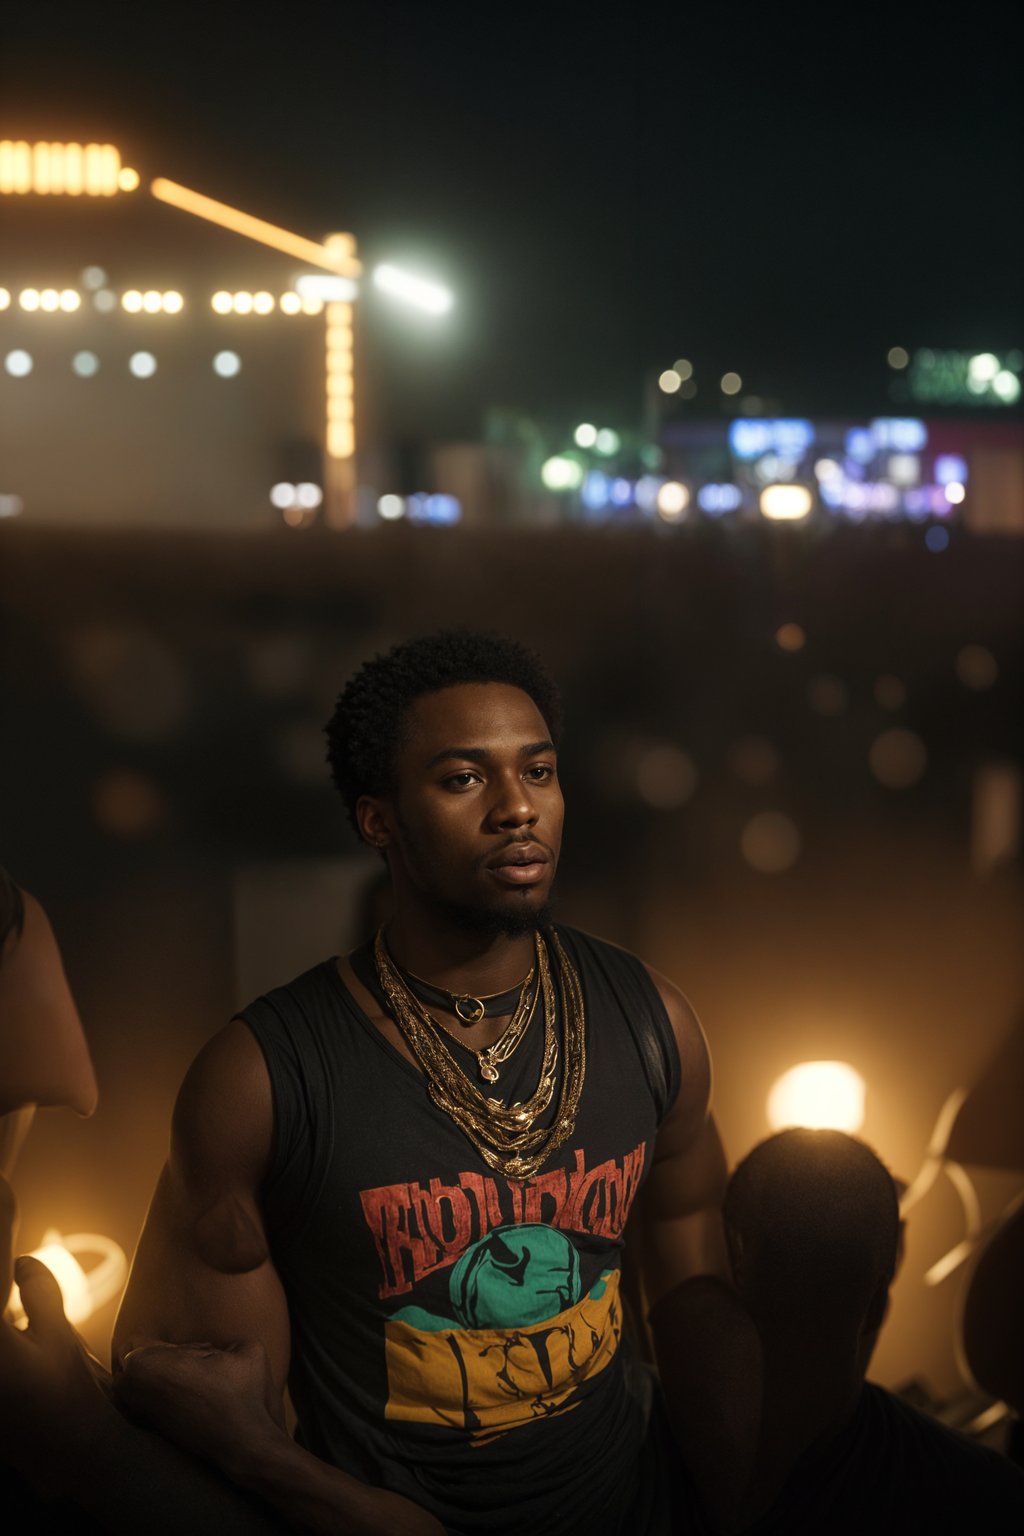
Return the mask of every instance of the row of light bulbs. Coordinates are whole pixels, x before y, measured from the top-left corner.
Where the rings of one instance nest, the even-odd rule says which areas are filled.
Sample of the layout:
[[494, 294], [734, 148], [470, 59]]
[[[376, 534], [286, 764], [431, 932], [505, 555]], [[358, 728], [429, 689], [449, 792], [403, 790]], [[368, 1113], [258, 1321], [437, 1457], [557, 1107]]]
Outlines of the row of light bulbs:
[[[323, 300], [288, 291], [276, 298], [268, 291], [249, 292], [220, 290], [213, 294], [209, 304], [216, 314], [267, 315], [277, 310], [286, 315], [320, 315], [324, 308]], [[25, 312], [72, 313], [80, 309], [83, 297], [77, 289], [35, 288], [21, 289], [16, 296], [18, 306]], [[180, 314], [185, 306], [184, 296], [176, 290], [163, 291], [128, 289], [120, 296], [120, 307], [127, 313]], [[0, 311], [9, 309], [16, 298], [9, 289], [0, 286]], [[117, 303], [111, 295], [111, 308]]]

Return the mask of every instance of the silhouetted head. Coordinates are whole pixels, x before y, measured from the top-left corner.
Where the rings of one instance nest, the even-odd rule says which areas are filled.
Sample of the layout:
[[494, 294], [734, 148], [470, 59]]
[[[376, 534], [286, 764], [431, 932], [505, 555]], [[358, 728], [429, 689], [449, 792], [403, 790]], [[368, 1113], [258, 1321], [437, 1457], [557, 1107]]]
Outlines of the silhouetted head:
[[884, 1165], [864, 1143], [837, 1131], [790, 1129], [764, 1140], [738, 1165], [729, 1182], [723, 1211], [737, 1288], [763, 1332], [771, 1331], [850, 1343], [875, 1334], [884, 1318], [888, 1289], [896, 1268], [900, 1226], [896, 1184]]

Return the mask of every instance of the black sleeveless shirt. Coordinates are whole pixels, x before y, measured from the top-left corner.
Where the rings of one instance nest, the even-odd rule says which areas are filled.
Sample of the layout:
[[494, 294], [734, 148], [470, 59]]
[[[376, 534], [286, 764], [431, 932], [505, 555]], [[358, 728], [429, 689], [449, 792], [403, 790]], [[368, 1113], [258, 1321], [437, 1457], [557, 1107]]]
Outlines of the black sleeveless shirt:
[[[290, 1388], [302, 1441], [316, 1454], [367, 1482], [405, 1494], [436, 1515], [450, 1533], [637, 1533], [656, 1528], [640, 1510], [650, 1494], [639, 1487], [645, 1416], [629, 1388], [618, 1347], [623, 1319], [619, 1290], [622, 1235], [629, 1209], [649, 1167], [658, 1125], [679, 1091], [679, 1060], [669, 1019], [644, 966], [628, 952], [560, 926], [560, 937], [579, 973], [585, 1002], [587, 1069], [574, 1132], [530, 1180], [514, 1181], [492, 1172], [464, 1133], [429, 1099], [423, 1076], [380, 1033], [346, 989], [332, 958], [241, 1011], [266, 1057], [275, 1106], [275, 1149], [263, 1196], [271, 1251], [288, 1299], [292, 1334]], [[529, 1097], [539, 1077], [543, 1031], [536, 1018], [493, 1089], [507, 1102]], [[457, 1058], [475, 1081], [475, 1058], [456, 1046]], [[560, 1082], [541, 1125], [556, 1113]]]

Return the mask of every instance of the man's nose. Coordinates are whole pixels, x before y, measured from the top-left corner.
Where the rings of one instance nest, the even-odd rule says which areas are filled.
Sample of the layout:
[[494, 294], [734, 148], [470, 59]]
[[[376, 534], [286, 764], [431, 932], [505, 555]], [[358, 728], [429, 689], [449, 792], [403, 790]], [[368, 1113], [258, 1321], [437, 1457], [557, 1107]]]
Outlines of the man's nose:
[[517, 778], [515, 782], [503, 785], [501, 793], [496, 797], [491, 813], [491, 821], [498, 826], [508, 828], [533, 825], [537, 819], [537, 809], [525, 785]]

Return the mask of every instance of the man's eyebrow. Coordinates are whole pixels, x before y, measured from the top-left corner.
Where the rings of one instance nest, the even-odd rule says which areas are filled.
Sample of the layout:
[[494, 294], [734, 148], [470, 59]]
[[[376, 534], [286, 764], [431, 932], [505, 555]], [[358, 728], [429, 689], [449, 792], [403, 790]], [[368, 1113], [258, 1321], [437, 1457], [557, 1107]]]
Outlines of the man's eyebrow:
[[[486, 763], [492, 755], [487, 749], [479, 747], [453, 747], [443, 748], [431, 758], [426, 767], [431, 768], [446, 760], [468, 760], [480, 763]], [[523, 759], [546, 752], [555, 752], [553, 741], [545, 739], [522, 747], [519, 754]]]

